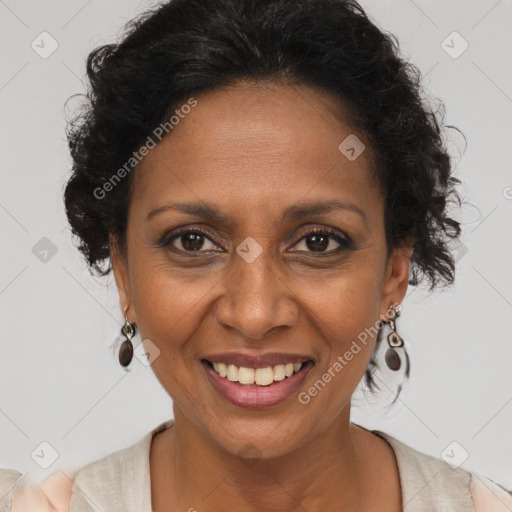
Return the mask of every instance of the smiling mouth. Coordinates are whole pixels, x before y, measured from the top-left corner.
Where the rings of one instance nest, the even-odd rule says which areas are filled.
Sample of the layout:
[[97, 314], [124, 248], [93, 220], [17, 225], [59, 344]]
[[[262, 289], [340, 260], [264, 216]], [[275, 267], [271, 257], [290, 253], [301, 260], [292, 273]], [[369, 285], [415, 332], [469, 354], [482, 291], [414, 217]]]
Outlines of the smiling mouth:
[[313, 364], [313, 361], [308, 359], [300, 363], [289, 363], [261, 368], [253, 368], [241, 367], [231, 364], [212, 362], [204, 358], [202, 362], [210, 367], [219, 376], [231, 382], [250, 387], [268, 386], [276, 382], [285, 380], [302, 371], [307, 367]]

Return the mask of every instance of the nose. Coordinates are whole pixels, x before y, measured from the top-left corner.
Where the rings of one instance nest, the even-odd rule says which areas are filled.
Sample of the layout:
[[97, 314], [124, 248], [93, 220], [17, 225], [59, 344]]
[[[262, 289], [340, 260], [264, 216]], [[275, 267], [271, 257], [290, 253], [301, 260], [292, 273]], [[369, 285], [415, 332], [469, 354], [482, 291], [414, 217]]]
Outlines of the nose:
[[237, 330], [242, 337], [253, 340], [259, 340], [266, 337], [269, 332], [274, 329], [293, 326], [298, 319], [298, 307], [295, 295], [272, 260], [273, 256], [271, 250], [265, 249], [254, 261], [248, 262], [237, 254], [231, 270], [224, 277], [224, 294], [217, 302], [216, 317], [217, 321], [224, 326]]

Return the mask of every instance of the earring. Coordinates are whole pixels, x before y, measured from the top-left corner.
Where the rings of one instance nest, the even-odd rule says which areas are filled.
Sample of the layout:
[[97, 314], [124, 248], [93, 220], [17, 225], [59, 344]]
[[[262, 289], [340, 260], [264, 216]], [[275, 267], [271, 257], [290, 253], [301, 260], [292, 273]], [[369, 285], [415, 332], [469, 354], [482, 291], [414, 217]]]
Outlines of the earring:
[[401, 360], [395, 348], [404, 347], [404, 341], [398, 334], [396, 328], [396, 319], [400, 314], [400, 305], [395, 304], [390, 307], [392, 308], [391, 317], [383, 322], [390, 324], [391, 331], [387, 337], [389, 347], [385, 355], [385, 360], [388, 367], [394, 371], [398, 371], [401, 366]]
[[133, 324], [128, 321], [125, 307], [125, 323], [121, 329], [121, 334], [126, 338], [123, 342], [120, 348], [119, 353], [119, 362], [123, 367], [127, 367], [130, 363], [132, 361], [134, 348], [131, 340], [136, 332], [136, 325], [134, 322]]

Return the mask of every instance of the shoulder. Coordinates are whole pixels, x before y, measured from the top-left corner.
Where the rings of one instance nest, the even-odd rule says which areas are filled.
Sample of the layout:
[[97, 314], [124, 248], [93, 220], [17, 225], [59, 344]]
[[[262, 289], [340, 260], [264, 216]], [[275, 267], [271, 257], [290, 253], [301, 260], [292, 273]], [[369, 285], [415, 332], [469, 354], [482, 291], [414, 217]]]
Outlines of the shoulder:
[[404, 504], [411, 510], [435, 510], [439, 509], [452, 510], [459, 512], [512, 512], [512, 495], [486, 477], [468, 471], [456, 464], [456, 454], [453, 450], [445, 452], [443, 458], [437, 458], [415, 449], [390, 435], [380, 431], [372, 431], [377, 435], [381, 436], [389, 442], [395, 453], [399, 470]]
[[79, 470], [74, 479], [70, 504], [72, 510], [89, 511], [92, 504], [102, 510], [119, 510], [124, 498], [129, 499], [136, 486], [135, 482], [145, 478], [146, 468], [144, 455], [146, 446], [150, 440], [145, 436], [142, 440], [133, 445], [110, 454], [86, 465]]
[[509, 491], [489, 478], [476, 473], [471, 474], [470, 490], [475, 508], [475, 512], [508, 512], [512, 511], [512, 491]]
[[70, 472], [59, 471], [46, 478], [42, 484], [37, 485], [29, 478], [16, 471], [8, 469], [0, 469], [0, 512], [22, 511], [29, 510], [32, 512], [69, 512], [69, 505], [74, 474]]
[[444, 458], [438, 458], [423, 452], [384, 432], [374, 430], [373, 433], [385, 439], [391, 446], [395, 454], [401, 478], [406, 487], [413, 488], [413, 490], [425, 487], [425, 489], [438, 490], [445, 484], [452, 489], [457, 485], [469, 489], [471, 477], [471, 473], [454, 463], [449, 463], [450, 459], [450, 452]]
[[0, 468], [0, 512], [7, 512], [11, 510], [11, 502], [12, 492], [17, 482], [21, 479], [23, 475], [19, 472], [12, 469]]
[[150, 475], [149, 456], [152, 438], [157, 433], [172, 425], [172, 420], [161, 424], [146, 434], [137, 442], [129, 446], [90, 463], [80, 469], [74, 479], [70, 503], [71, 511], [89, 511], [93, 507], [114, 512], [120, 511], [127, 512], [133, 510], [145, 510], [150, 502]]
[[153, 435], [173, 425], [173, 419], [159, 425], [134, 444], [90, 463], [75, 471], [59, 470], [48, 477], [40, 485], [36, 485], [27, 475], [11, 469], [0, 469], [0, 512], [88, 512], [94, 510], [103, 510], [128, 512], [146, 510], [150, 504], [149, 452]]

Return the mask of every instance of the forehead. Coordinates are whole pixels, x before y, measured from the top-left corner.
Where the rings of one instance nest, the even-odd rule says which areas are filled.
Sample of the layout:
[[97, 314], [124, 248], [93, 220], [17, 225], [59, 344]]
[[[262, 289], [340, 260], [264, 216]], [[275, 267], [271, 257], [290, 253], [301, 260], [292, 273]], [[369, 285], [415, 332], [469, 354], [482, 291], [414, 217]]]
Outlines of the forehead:
[[307, 87], [243, 85], [204, 93], [194, 96], [197, 103], [187, 114], [182, 114], [172, 130], [142, 160], [135, 172], [132, 202], [134, 208], [148, 210], [166, 201], [187, 199], [197, 201], [216, 202], [226, 210], [235, 209], [242, 215], [241, 206], [247, 209], [264, 207], [270, 216], [281, 212], [280, 205], [324, 197], [366, 202], [369, 195], [379, 195], [370, 177], [371, 151], [368, 145], [358, 158], [351, 161], [340, 151], [339, 146], [346, 138], [355, 136], [365, 142], [364, 135], [346, 122], [342, 105], [328, 95]]

